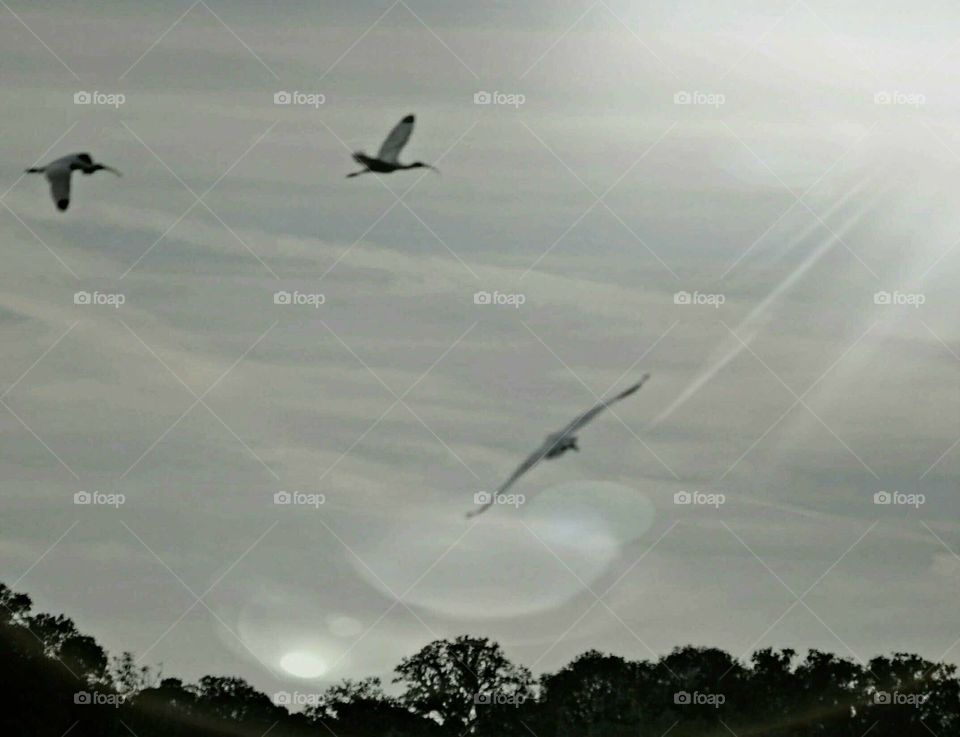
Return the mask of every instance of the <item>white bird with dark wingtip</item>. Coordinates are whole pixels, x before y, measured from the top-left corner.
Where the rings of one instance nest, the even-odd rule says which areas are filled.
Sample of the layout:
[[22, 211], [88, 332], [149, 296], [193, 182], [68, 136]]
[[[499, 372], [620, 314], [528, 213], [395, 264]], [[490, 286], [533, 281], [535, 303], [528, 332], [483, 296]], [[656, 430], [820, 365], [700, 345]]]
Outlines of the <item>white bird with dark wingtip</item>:
[[62, 157], [42, 167], [34, 167], [26, 170], [26, 173], [43, 173], [50, 184], [52, 199], [60, 211], [65, 211], [69, 207], [70, 201], [71, 180], [72, 172], [78, 170], [87, 175], [102, 170], [109, 171], [121, 177], [120, 172], [111, 167], [94, 162], [89, 153], [77, 153]]
[[405, 165], [398, 163], [398, 157], [401, 151], [408, 141], [412, 133], [415, 118], [412, 114], [406, 116], [394, 127], [381, 146], [376, 157], [369, 157], [361, 151], [355, 152], [353, 156], [354, 160], [365, 167], [360, 171], [347, 174], [348, 178], [371, 172], [382, 173], [389, 173], [399, 170], [422, 168], [427, 168], [440, 173], [435, 167], [420, 161]]
[[488, 501], [477, 509], [467, 513], [467, 518], [479, 515], [493, 505], [497, 497], [511, 487], [519, 478], [538, 464], [541, 460], [558, 457], [568, 450], [579, 451], [575, 433], [611, 405], [633, 394], [640, 389], [649, 378], [650, 374], [644, 374], [638, 382], [612, 398], [602, 401], [575, 419], [559, 432], [548, 435], [542, 446], [524, 460], [507, 480], [489, 497]]

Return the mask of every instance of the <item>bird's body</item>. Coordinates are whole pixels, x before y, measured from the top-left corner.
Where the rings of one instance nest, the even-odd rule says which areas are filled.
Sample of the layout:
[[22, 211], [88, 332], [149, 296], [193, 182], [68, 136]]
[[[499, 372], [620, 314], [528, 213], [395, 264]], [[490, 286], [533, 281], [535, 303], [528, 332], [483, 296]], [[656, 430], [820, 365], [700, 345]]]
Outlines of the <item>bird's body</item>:
[[55, 160], [42, 167], [34, 167], [26, 170], [26, 173], [43, 173], [50, 185], [52, 199], [60, 211], [65, 211], [70, 205], [71, 178], [74, 171], [80, 171], [87, 176], [101, 170], [110, 171], [120, 177], [120, 172], [110, 167], [94, 162], [89, 153], [78, 153], [68, 155]]
[[427, 168], [437, 171], [434, 167], [422, 162], [416, 162], [409, 164], [401, 164], [398, 160], [399, 153], [408, 141], [411, 135], [415, 119], [414, 115], [407, 115], [393, 129], [380, 147], [376, 157], [371, 157], [362, 152], [355, 152], [352, 159], [366, 168], [360, 171], [347, 174], [348, 178], [371, 172], [380, 173], [391, 173], [395, 171], [420, 168]]
[[570, 450], [579, 451], [578, 439], [575, 433], [612, 404], [625, 398], [638, 391], [649, 378], [647, 373], [635, 384], [608, 400], [602, 401], [575, 419], [562, 430], [548, 435], [541, 447], [527, 457], [498, 489], [494, 494], [490, 495], [486, 503], [479, 508], [467, 513], [467, 517], [473, 517], [485, 511], [495, 502], [496, 498], [513, 485], [518, 479], [542, 460], [555, 458]]

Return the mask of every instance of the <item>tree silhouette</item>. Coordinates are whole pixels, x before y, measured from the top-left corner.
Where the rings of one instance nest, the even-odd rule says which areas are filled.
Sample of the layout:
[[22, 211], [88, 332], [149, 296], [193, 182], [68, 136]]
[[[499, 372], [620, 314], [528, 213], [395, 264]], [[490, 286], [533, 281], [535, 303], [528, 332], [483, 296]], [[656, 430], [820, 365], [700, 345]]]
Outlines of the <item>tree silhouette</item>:
[[485, 638], [465, 636], [431, 642], [396, 667], [397, 695], [387, 694], [379, 678], [343, 681], [326, 688], [303, 712], [291, 713], [239, 677], [205, 676], [193, 684], [163, 677], [126, 652], [112, 659], [65, 615], [31, 614], [32, 600], [0, 584], [0, 692], [5, 697], [0, 712], [0, 735], [96, 737], [439, 737], [661, 737], [838, 737], [946, 737], [960, 734], [960, 683], [955, 665], [931, 662], [913, 654], [898, 652], [862, 663], [813, 649], [801, 658], [794, 650], [761, 649], [743, 662], [716, 648], [683, 646], [655, 660], [636, 661], [591, 650], [535, 683], [527, 669], [509, 662], [498, 644]]
[[500, 646], [485, 638], [460, 636], [453, 640], [438, 640], [431, 642], [414, 655], [403, 659], [396, 670], [398, 675], [394, 680], [407, 686], [400, 702], [416, 713], [434, 718], [443, 726], [447, 734], [461, 734], [472, 729], [476, 722], [482, 721], [486, 713], [501, 710], [493, 708], [523, 702], [532, 697], [532, 677], [527, 669], [513, 664], [505, 657]]

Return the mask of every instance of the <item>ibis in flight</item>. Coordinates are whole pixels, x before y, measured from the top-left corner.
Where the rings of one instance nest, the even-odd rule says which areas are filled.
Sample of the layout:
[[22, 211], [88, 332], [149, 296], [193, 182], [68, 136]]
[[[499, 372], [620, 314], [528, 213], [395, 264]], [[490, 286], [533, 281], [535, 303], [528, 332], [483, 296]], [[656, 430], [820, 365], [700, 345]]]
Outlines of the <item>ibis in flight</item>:
[[488, 495], [487, 501], [478, 508], [467, 513], [467, 518], [479, 515], [495, 503], [497, 498], [513, 485], [518, 479], [544, 459], [556, 458], [569, 450], [579, 451], [576, 433], [600, 413], [613, 404], [633, 394], [640, 389], [650, 376], [646, 373], [639, 381], [625, 390], [609, 399], [601, 401], [593, 407], [579, 416], [560, 431], [548, 435], [541, 447], [527, 457], [493, 495]]
[[399, 170], [426, 168], [439, 172], [435, 167], [420, 161], [409, 164], [402, 164], [398, 162], [398, 156], [410, 138], [414, 125], [415, 117], [411, 114], [403, 118], [393, 129], [384, 141], [375, 157], [371, 157], [360, 151], [353, 154], [353, 159], [365, 168], [359, 171], [348, 174], [348, 178], [371, 172], [382, 173], [389, 173]]
[[26, 170], [26, 173], [33, 173], [44, 174], [50, 185], [52, 198], [58, 210], [65, 211], [69, 207], [70, 201], [71, 179], [73, 171], [78, 170], [84, 174], [89, 175], [101, 170], [109, 171], [120, 177], [120, 172], [113, 168], [93, 161], [89, 153], [77, 153], [62, 157], [42, 167], [34, 167]]

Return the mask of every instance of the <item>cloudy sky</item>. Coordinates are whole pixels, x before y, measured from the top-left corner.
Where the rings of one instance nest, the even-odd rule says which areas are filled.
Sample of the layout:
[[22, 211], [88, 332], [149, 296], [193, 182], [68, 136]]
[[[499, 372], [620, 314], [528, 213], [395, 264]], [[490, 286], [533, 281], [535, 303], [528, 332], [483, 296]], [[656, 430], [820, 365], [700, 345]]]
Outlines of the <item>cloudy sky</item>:
[[[318, 688], [346, 676], [380, 675], [431, 639], [468, 632], [498, 639], [512, 658], [543, 672], [592, 647], [645, 659], [690, 642], [746, 654], [762, 646], [827, 649], [859, 660], [896, 649], [959, 661], [960, 501], [959, 177], [960, 161], [960, 20], [950, 3], [706, 2], [390, 2], [7, 2], [0, 10], [5, 125], [0, 163], [0, 223], [5, 263], [0, 279], [1, 581], [30, 594], [40, 609], [66, 613], [113, 652], [128, 650], [172, 675], [239, 674], [266, 691]], [[581, 433], [580, 450], [539, 466], [512, 489], [524, 501], [467, 521], [476, 493], [497, 487], [545, 435], [648, 371], [650, 383]], [[346, 180], [354, 149], [374, 153], [393, 124], [412, 111], [418, 120], [403, 160], [437, 163], [441, 176], [421, 170]], [[70, 211], [56, 212], [44, 181], [22, 169], [80, 150], [124, 172], [75, 178]], [[275, 304], [275, 292], [293, 293], [302, 304]], [[475, 304], [477, 291], [514, 304]], [[277, 492], [298, 492], [292, 504], [275, 504]]]

